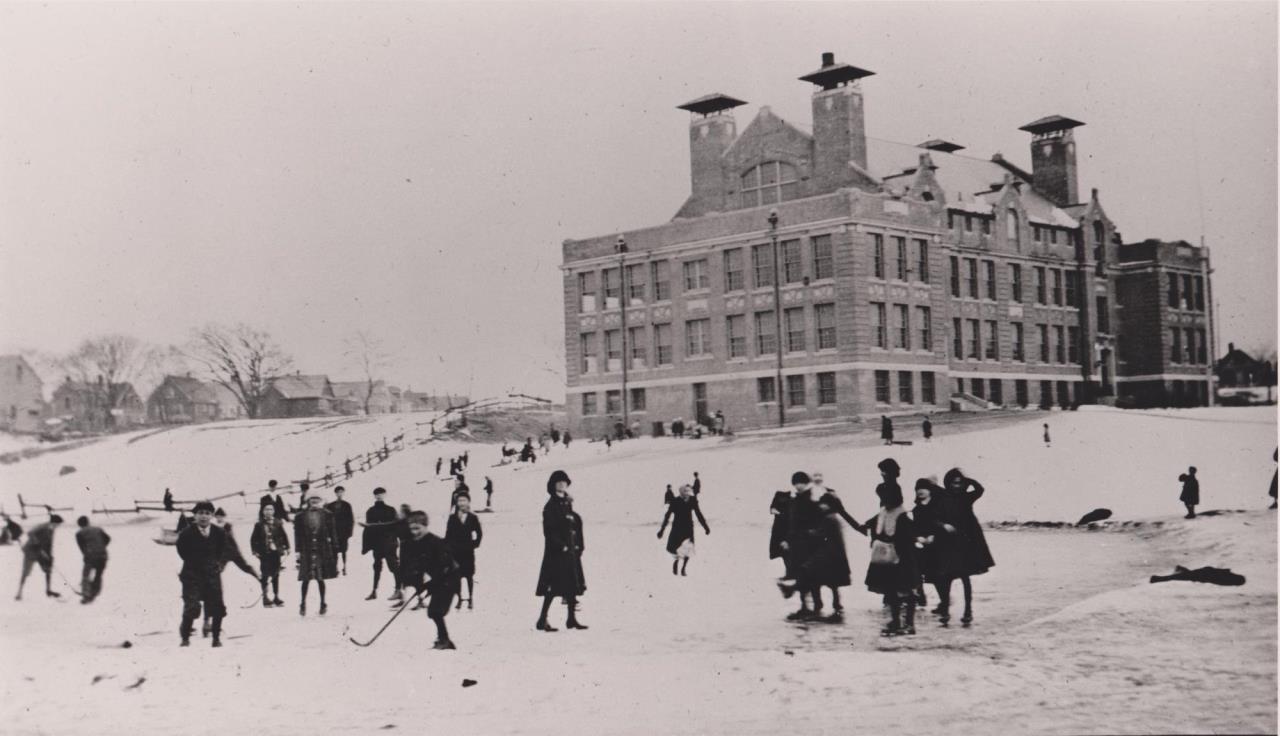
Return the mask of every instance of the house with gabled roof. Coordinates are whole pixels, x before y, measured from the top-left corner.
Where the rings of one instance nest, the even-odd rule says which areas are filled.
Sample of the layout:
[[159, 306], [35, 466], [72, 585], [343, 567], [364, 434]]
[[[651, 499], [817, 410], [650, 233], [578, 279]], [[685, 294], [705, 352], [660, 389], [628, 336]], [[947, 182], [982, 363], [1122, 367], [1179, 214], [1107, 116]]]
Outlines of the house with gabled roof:
[[258, 413], [259, 418], [275, 418], [329, 416], [337, 414], [337, 400], [332, 385], [326, 375], [305, 375], [296, 373], [274, 379], [264, 394]]
[[18, 433], [30, 433], [40, 431], [47, 409], [43, 395], [43, 382], [22, 355], [0, 355], [0, 430]]

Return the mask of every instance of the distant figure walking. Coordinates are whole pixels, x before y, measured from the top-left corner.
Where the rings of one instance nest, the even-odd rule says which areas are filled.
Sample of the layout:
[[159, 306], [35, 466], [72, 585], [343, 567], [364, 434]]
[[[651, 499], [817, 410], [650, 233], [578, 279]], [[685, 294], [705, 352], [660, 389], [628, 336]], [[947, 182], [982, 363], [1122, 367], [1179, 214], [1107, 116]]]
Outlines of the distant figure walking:
[[1187, 473], [1179, 475], [1179, 479], [1182, 483], [1182, 490], [1180, 496], [1180, 501], [1185, 505], [1187, 512], [1185, 518], [1192, 519], [1196, 518], [1195, 507], [1200, 504], [1199, 485], [1196, 476], [1197, 469], [1193, 466], [1188, 468]]
[[933, 434], [933, 426], [929, 418], [927, 417], [923, 419], [922, 426], [922, 430], [923, 438], [927, 441], [931, 441]]
[[76, 533], [76, 541], [82, 553], [84, 562], [81, 581], [81, 604], [91, 603], [102, 592], [102, 577], [108, 559], [107, 548], [112, 538], [102, 529], [90, 525], [88, 517], [82, 515], [77, 521], [79, 529]]
[[894, 438], [894, 430], [892, 422], [887, 416], [882, 415], [881, 420], [881, 438], [885, 445], [892, 445]]
[[701, 482], [699, 474], [696, 470], [693, 474], [692, 491], [695, 497], [700, 494], [701, 486]]
[[491, 511], [491, 501], [494, 490], [494, 484], [490, 477], [485, 476], [484, 490], [486, 495], [485, 511]]
[[572, 438], [569, 430], [566, 429], [563, 434], [563, 444], [567, 450], [570, 445]]
[[1046, 422], [1043, 425], [1043, 440], [1046, 447], [1051, 447], [1051, 439], [1050, 435], [1049, 426]]

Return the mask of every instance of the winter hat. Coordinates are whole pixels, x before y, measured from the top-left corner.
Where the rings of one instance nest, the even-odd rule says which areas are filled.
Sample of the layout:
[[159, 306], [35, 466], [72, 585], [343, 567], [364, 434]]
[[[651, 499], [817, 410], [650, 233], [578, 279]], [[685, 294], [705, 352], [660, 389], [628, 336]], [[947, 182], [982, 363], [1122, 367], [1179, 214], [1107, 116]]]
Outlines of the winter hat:
[[896, 483], [882, 483], [877, 487], [876, 492], [881, 502], [881, 505], [886, 508], [895, 508], [903, 504], [903, 497], [901, 489]]
[[196, 503], [192, 510], [194, 514], [203, 511], [213, 513], [215, 509], [212, 503], [208, 501], [202, 501], [197, 503]]
[[50, 518], [50, 523], [59, 524], [63, 523], [63, 519], [60, 515], [56, 514], [52, 514]]
[[268, 487], [271, 489], [275, 489], [277, 486], [277, 481], [273, 479], [268, 481]]
[[810, 476], [806, 473], [802, 471], [795, 471], [791, 477], [791, 482], [793, 485], [798, 484], [807, 484], [811, 482]]
[[378, 487], [373, 490], [373, 495], [377, 496], [386, 494], [386, 488]]
[[953, 481], [964, 478], [963, 473], [958, 467], [948, 470], [944, 477], [944, 486], [949, 487], [952, 485]]
[[886, 458], [876, 465], [880, 471], [894, 478], [900, 477], [900, 468], [896, 461], [891, 458]]
[[218, 506], [214, 514], [217, 517], [224, 517], [227, 515], [224, 509]]
[[566, 485], [571, 485], [571, 481], [567, 473], [562, 470], [555, 470], [550, 476], [547, 482], [547, 491], [549, 495], [554, 495], [556, 488], [556, 484], [561, 481], [565, 481]]

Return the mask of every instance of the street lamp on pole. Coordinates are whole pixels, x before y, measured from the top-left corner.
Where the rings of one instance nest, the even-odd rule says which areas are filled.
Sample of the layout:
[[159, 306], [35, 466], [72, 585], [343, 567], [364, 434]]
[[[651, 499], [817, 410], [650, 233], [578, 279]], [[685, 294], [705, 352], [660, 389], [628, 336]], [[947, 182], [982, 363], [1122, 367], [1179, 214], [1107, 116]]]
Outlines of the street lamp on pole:
[[777, 209], [772, 209], [768, 217], [772, 247], [775, 326], [776, 365], [776, 385], [775, 396], [778, 406], [778, 417], [779, 427], [785, 426], [785, 411], [783, 403], [783, 383], [782, 374], [783, 360], [782, 327], [779, 258], [777, 227], [779, 220]]
[[629, 398], [627, 393], [629, 353], [628, 348], [628, 335], [626, 306], [629, 299], [625, 259], [628, 250], [625, 237], [620, 235], [617, 239], [615, 248], [619, 256], [619, 263], [621, 294], [620, 306], [622, 363], [622, 379], [621, 396], [624, 432], [629, 428]]

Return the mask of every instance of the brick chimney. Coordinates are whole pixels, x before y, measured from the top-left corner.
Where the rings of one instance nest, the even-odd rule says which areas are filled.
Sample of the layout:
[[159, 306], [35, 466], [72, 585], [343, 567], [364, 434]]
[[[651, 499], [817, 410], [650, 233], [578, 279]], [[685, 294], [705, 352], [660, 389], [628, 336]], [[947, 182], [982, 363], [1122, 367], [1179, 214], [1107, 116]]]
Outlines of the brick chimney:
[[875, 73], [836, 61], [832, 52], [823, 52], [821, 69], [799, 78], [816, 86], [812, 99], [814, 155], [814, 174], [820, 189], [842, 185], [854, 179], [854, 173], [849, 166], [850, 162], [865, 170], [867, 166], [867, 149], [862, 96], [859, 80]]
[[720, 93], [713, 93], [678, 106], [692, 113], [689, 132], [691, 161], [691, 204], [697, 209], [703, 211], [721, 211], [725, 209], [725, 174], [723, 168], [723, 155], [736, 138], [736, 122], [731, 109], [747, 103]]
[[1056, 114], [1019, 127], [1033, 135], [1031, 143], [1033, 185], [1035, 189], [1059, 207], [1079, 203], [1077, 175], [1076, 153], [1072, 129], [1085, 124]]

